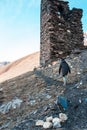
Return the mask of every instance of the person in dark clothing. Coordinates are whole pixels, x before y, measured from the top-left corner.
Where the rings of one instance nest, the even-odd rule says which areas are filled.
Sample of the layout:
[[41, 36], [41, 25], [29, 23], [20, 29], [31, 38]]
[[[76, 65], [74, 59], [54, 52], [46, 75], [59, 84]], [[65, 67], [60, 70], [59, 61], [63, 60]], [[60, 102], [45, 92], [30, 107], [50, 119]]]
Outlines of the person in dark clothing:
[[65, 87], [67, 82], [67, 77], [68, 73], [72, 73], [71, 72], [70, 68], [67, 62], [63, 59], [61, 59], [61, 61], [59, 69], [59, 74], [62, 73], [63, 80], [64, 84]]

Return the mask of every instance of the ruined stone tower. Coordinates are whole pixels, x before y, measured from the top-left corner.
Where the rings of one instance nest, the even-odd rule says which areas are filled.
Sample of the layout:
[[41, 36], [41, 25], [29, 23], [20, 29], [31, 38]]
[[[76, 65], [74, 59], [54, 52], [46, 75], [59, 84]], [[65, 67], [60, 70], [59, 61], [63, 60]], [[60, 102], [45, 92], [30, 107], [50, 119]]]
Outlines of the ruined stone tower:
[[72, 50], [76, 49], [77, 48], [81, 48], [83, 45], [83, 37], [82, 24], [81, 20], [82, 16], [82, 9], [73, 8], [72, 10], [69, 9], [68, 2], [60, 0], [41, 0], [41, 15], [40, 19], [41, 23], [40, 42], [40, 63], [42, 66], [46, 65], [59, 58], [59, 57], [63, 57], [72, 52]]

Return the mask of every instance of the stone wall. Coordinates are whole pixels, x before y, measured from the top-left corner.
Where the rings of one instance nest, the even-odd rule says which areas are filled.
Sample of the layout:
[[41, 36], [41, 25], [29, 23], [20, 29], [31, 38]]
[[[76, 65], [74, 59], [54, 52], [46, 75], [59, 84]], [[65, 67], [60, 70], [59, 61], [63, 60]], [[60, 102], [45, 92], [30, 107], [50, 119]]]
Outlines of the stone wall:
[[82, 9], [73, 8], [72, 10], [69, 9], [68, 2], [57, 0], [41, 0], [41, 15], [40, 19], [41, 23], [40, 42], [40, 64], [43, 66], [48, 64], [52, 62], [53, 61], [57, 60], [59, 58], [64, 57], [72, 52], [74, 49], [83, 47], [83, 34], [81, 18], [82, 18]]

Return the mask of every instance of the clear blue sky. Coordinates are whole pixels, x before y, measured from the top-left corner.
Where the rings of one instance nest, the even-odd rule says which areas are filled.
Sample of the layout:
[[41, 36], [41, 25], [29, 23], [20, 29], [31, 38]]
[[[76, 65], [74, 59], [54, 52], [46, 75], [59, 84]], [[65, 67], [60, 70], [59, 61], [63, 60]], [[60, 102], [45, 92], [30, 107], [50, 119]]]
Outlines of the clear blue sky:
[[[3, 61], [13, 61], [29, 54], [34, 52], [39, 51], [40, 47], [40, 0], [0, 0], [0, 62]], [[70, 8], [74, 7], [78, 8], [82, 8], [84, 12], [83, 11], [83, 16], [82, 20], [83, 24], [83, 30], [87, 32], [86, 20], [87, 18], [87, 11], [86, 7], [87, 3], [87, 0], [68, 0]]]

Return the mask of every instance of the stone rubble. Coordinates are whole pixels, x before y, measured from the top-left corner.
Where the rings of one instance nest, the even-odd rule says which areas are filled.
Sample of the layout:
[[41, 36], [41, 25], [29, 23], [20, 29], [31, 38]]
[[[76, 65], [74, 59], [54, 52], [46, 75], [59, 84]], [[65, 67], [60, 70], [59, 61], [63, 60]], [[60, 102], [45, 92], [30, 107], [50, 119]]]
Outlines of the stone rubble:
[[[41, 120], [44, 122], [51, 122], [52, 124], [52, 128], [51, 126], [50, 130], [56, 130], [54, 129], [61, 130], [83, 130], [87, 129], [87, 50], [84, 50], [78, 54], [73, 54], [67, 57], [66, 60], [70, 65], [71, 67], [72, 65], [71, 73], [68, 77], [68, 81], [66, 87], [63, 86], [63, 82], [62, 78], [58, 78], [59, 74], [58, 75], [58, 70], [60, 62], [60, 60], [59, 60], [54, 64], [48, 67], [42, 69], [38, 68], [32, 72], [29, 72], [25, 74], [10, 80], [4, 82], [0, 84], [0, 87], [3, 95], [3, 99], [1, 106], [10, 102], [17, 97], [17, 98], [22, 100], [20, 107], [16, 107], [15, 109], [10, 109], [6, 114], [0, 113], [0, 129], [3, 130], [42, 130], [44, 129], [42, 125], [40, 126], [36, 126], [36, 121]], [[58, 96], [66, 98], [67, 99], [68, 107], [65, 111], [62, 106], [57, 105], [56, 100]], [[66, 116], [62, 115], [63, 119], [62, 123], [55, 122], [53, 126], [52, 118], [53, 119], [61, 117], [61, 116], [60, 112], [68, 116]], [[80, 74], [77, 73], [80, 72]]]
[[66, 121], [68, 119], [67, 115], [63, 113], [59, 113], [59, 117], [61, 121], [62, 122]]
[[43, 127], [45, 129], [51, 128], [52, 127], [52, 123], [50, 122], [44, 122]]
[[8, 113], [10, 110], [11, 109], [16, 109], [17, 107], [20, 108], [20, 106], [23, 101], [20, 99], [18, 99], [17, 97], [15, 98], [11, 101], [0, 106], [0, 112], [4, 114]]
[[43, 120], [39, 120], [36, 122], [36, 126], [43, 126], [44, 122]]
[[66, 114], [62, 113], [59, 113], [59, 118], [57, 117], [53, 118], [52, 116], [50, 117], [46, 117], [46, 121], [44, 122], [43, 120], [39, 120], [36, 122], [36, 126], [43, 126], [44, 129], [53, 128], [51, 127], [56, 128], [60, 128], [61, 126], [61, 122], [65, 122], [68, 118]]

